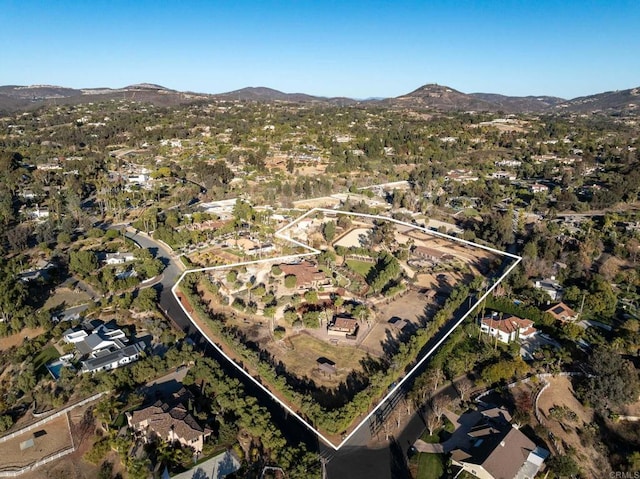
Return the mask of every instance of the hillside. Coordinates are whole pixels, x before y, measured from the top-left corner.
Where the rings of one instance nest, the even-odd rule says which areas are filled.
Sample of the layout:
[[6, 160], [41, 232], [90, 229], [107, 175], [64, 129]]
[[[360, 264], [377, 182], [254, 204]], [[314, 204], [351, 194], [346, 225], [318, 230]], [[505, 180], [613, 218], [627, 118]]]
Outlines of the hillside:
[[153, 83], [141, 83], [118, 88], [88, 88], [78, 89], [49, 85], [18, 86], [14, 85], [0, 86], [0, 112], [32, 109], [47, 104], [75, 104], [116, 99], [124, 99], [150, 103], [159, 106], [174, 106], [201, 100], [217, 100], [236, 101], [310, 103], [344, 106], [357, 104], [390, 108], [435, 110], [440, 111], [477, 111], [515, 113], [541, 113], [545, 112], [572, 113], [605, 112], [610, 113], [638, 113], [640, 106], [640, 88], [607, 92], [566, 100], [551, 96], [527, 96], [519, 97], [488, 93], [475, 93], [467, 94], [446, 86], [435, 84], [427, 84], [409, 93], [394, 98], [359, 100], [343, 97], [330, 98], [300, 93], [287, 93], [267, 87], [248, 87], [228, 92], [213, 94], [176, 91]]
[[116, 89], [108, 88], [95, 88], [77, 89], [47, 85], [19, 86], [12, 85], [6, 86], [0, 86], [0, 111], [10, 111], [35, 108], [47, 104], [79, 104], [89, 102], [116, 99], [128, 99], [143, 102], [149, 102], [159, 106], [172, 106], [207, 98], [211, 95], [176, 91], [155, 84], [143, 83]]
[[214, 95], [217, 99], [229, 99], [243, 101], [249, 101], [268, 102], [275, 101], [301, 103], [311, 102], [322, 103], [328, 103], [338, 105], [348, 105], [358, 102], [352, 99], [341, 97], [331, 98], [315, 96], [302, 93], [287, 93], [266, 87], [247, 87], [238, 90]]
[[446, 86], [434, 84], [427, 84], [407, 94], [394, 98], [383, 100], [379, 103], [385, 105], [397, 108], [405, 108], [432, 109], [444, 111], [497, 111], [499, 108], [494, 104], [489, 102], [458, 91]]
[[640, 86], [632, 89], [606, 92], [588, 96], [580, 97], [563, 102], [555, 106], [555, 111], [564, 111], [580, 113], [596, 112], [600, 111], [607, 112], [614, 112], [637, 113], [640, 109]]
[[506, 112], [518, 113], [531, 112], [541, 112], [546, 111], [561, 103], [567, 101], [561, 98], [549, 96], [526, 96], [522, 97], [508, 96], [498, 94], [484, 93], [472, 93], [470, 96], [495, 105], [500, 109]]

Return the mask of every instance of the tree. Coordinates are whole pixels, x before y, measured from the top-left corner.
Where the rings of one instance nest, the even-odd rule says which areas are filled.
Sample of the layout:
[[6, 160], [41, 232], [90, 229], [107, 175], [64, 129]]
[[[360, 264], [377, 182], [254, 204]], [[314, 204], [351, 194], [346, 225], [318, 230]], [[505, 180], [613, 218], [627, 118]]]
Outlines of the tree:
[[328, 243], [332, 242], [335, 236], [336, 232], [336, 223], [333, 221], [329, 221], [325, 223], [324, 223], [322, 231], [324, 238]]
[[440, 394], [433, 398], [430, 402], [430, 406], [433, 413], [439, 416], [443, 416], [446, 410], [452, 403], [452, 399], [448, 395]]
[[98, 269], [98, 262], [94, 253], [90, 251], [82, 250], [80, 251], [75, 251], [71, 252], [69, 266], [70, 270], [83, 276], [88, 275]]
[[549, 459], [548, 464], [549, 468], [559, 477], [575, 477], [580, 473], [580, 469], [577, 464], [575, 460], [572, 456], [564, 455], [555, 455]]
[[304, 297], [306, 302], [313, 304], [317, 303], [319, 299], [317, 291], [313, 290], [308, 290], [310, 291], [305, 292]]
[[624, 359], [616, 352], [608, 347], [601, 346], [595, 349], [589, 359], [588, 363], [593, 373], [591, 377], [586, 378], [577, 391], [580, 398], [589, 403], [602, 413], [614, 408], [636, 401], [640, 392], [640, 383], [638, 372], [630, 361]]
[[155, 310], [157, 299], [157, 292], [154, 288], [150, 287], [139, 290], [137, 295], [132, 304], [134, 308], [140, 311], [151, 311]]
[[291, 289], [295, 287], [297, 282], [297, 278], [295, 275], [289, 274], [291, 275], [286, 275], [284, 280], [284, 284], [286, 288]]
[[466, 394], [473, 388], [473, 384], [466, 376], [461, 379], [455, 383], [456, 391], [457, 389], [461, 401], [464, 401]]

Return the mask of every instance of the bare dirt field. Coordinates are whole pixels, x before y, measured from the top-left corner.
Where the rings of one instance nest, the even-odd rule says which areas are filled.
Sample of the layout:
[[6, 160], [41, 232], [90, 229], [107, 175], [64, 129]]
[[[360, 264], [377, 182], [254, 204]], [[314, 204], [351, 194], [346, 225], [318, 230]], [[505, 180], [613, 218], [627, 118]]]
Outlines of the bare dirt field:
[[[585, 448], [582, 444], [577, 431], [592, 423], [593, 419], [593, 410], [584, 407], [576, 398], [570, 379], [566, 377], [548, 378], [550, 385], [540, 396], [538, 404], [539, 409], [546, 423], [546, 427], [556, 438], [562, 449], [574, 448], [576, 460], [587, 477], [600, 477], [602, 472], [602, 465], [608, 461], [591, 447]], [[574, 420], [565, 418], [561, 420], [555, 419], [550, 415], [550, 409], [560, 406], [564, 406], [578, 417]]]
[[416, 286], [443, 292], [450, 292], [454, 287], [462, 282], [469, 282], [474, 278], [459, 272], [448, 271], [440, 273], [436, 273], [416, 274]]
[[41, 327], [37, 328], [24, 328], [19, 332], [10, 336], [0, 338], [0, 351], [2, 351], [18, 345], [22, 344], [25, 338], [33, 338], [43, 333], [44, 329]]
[[334, 246], [353, 247], [362, 247], [372, 228], [355, 228], [346, 234], [333, 244]]
[[[2, 454], [0, 454], [0, 471], [21, 468], [29, 465], [41, 459], [52, 455], [56, 453], [72, 447], [72, 441], [66, 414], [50, 421], [41, 427], [18, 436], [1, 444]], [[34, 445], [21, 451], [21, 443], [33, 439]]]
[[292, 202], [295, 208], [308, 209], [312, 208], [325, 207], [332, 208], [340, 203], [339, 199], [328, 196], [324, 197], [301, 200]]
[[[96, 438], [94, 434], [95, 426], [94, 421], [86, 422], [83, 421], [86, 410], [94, 405], [87, 405], [82, 407], [76, 408], [69, 412], [73, 440], [76, 450], [72, 453], [18, 477], [22, 479], [95, 479], [98, 475], [98, 467], [83, 460], [83, 456], [90, 448]], [[115, 464], [114, 473], [120, 470], [118, 457], [108, 457], [109, 460]], [[113, 456], [116, 453], [109, 453]]]
[[486, 274], [490, 263], [496, 260], [500, 260], [499, 256], [489, 251], [477, 247], [469, 246], [449, 240], [436, 237], [425, 232], [415, 230], [406, 234], [417, 241], [422, 245], [430, 248], [434, 248], [458, 258], [470, 266], [474, 273]]
[[416, 326], [421, 326], [421, 320], [425, 315], [425, 308], [430, 304], [431, 300], [427, 299], [424, 295], [415, 291], [409, 291], [408, 293], [397, 299], [387, 304], [382, 303], [377, 306], [376, 323], [366, 337], [361, 343], [362, 347], [368, 351], [376, 352], [380, 355], [384, 354], [382, 344], [389, 337], [395, 337], [399, 332], [388, 322], [392, 318], [397, 318], [408, 321]]
[[[305, 334], [300, 334], [291, 337], [282, 344], [273, 342], [267, 345], [267, 349], [273, 356], [276, 361], [282, 361], [290, 372], [301, 378], [306, 377], [313, 380], [317, 385], [332, 388], [336, 387], [345, 380], [352, 371], [362, 371], [361, 361], [367, 356], [365, 352], [350, 346], [337, 346]], [[325, 373], [319, 370], [319, 366], [316, 360], [321, 357], [329, 359], [335, 363], [336, 373], [332, 374]]]
[[90, 300], [90, 298], [88, 294], [82, 291], [74, 291], [65, 287], [56, 288], [56, 289], [46, 302], [43, 309], [51, 309], [63, 305], [67, 307], [73, 306], [84, 303]]

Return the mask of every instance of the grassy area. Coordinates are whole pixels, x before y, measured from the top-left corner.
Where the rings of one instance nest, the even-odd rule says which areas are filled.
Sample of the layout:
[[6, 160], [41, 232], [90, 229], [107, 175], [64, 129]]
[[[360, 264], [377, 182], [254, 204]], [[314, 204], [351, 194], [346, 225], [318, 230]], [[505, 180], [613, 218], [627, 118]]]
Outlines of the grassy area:
[[428, 430], [426, 430], [420, 438], [422, 440], [427, 443], [434, 444], [438, 443], [440, 442], [440, 438], [437, 430], [434, 435], [430, 435]]
[[430, 435], [428, 430], [425, 430], [423, 434], [420, 439], [427, 443], [431, 443], [435, 444], [438, 443], [443, 442], [448, 439], [455, 430], [455, 426], [445, 416], [443, 426], [435, 430], [433, 435]]
[[362, 276], [366, 278], [367, 274], [374, 265], [375, 264], [367, 262], [356, 260], [350, 260], [352, 259], [346, 261], [347, 266], [355, 272]]
[[45, 348], [41, 350], [39, 354], [34, 358], [34, 368], [37, 372], [41, 367], [42, 368], [47, 364], [61, 357], [57, 350], [53, 345], [50, 345]]
[[438, 479], [444, 476], [445, 470], [445, 462], [443, 454], [418, 453], [417, 458], [417, 479]]

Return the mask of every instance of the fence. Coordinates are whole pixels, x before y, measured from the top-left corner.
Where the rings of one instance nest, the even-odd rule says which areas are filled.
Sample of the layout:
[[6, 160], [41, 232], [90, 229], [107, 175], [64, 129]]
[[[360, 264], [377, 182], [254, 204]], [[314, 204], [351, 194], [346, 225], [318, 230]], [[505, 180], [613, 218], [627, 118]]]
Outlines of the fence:
[[56, 418], [68, 412], [77, 407], [79, 407], [96, 400], [106, 394], [106, 392], [101, 392], [65, 408], [30, 425], [13, 432], [0, 438], [0, 444], [39, 427]]
[[73, 446], [64, 450], [60, 451], [22, 468], [12, 470], [0, 471], [0, 477], [16, 477], [58, 459], [75, 451], [75, 447]]

